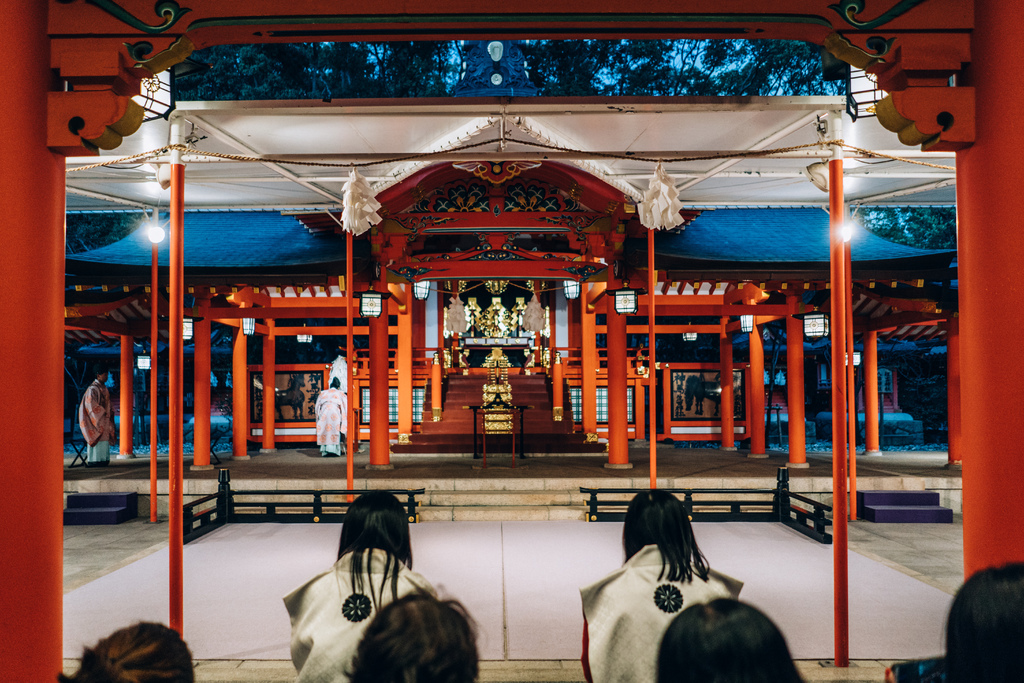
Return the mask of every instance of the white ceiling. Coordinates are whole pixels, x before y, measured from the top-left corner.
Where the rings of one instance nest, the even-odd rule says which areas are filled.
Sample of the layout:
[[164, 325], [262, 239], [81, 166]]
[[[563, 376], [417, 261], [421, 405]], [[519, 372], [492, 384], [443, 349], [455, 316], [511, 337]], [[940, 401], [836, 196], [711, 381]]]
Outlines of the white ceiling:
[[[371, 162], [358, 170], [379, 188], [397, 181], [429, 162], [397, 162], [395, 157], [431, 151], [442, 152], [507, 134], [504, 152], [496, 142], [470, 150], [449, 152], [428, 163], [544, 157], [579, 165], [637, 198], [645, 191], [655, 164], [635, 159], [604, 158], [596, 152], [618, 155], [670, 158], [782, 148], [818, 142], [815, 117], [844, 108], [842, 97], [775, 97], [771, 98], [621, 98], [522, 99], [510, 104], [497, 99], [366, 100], [326, 103], [316, 101], [182, 102], [174, 114], [185, 121], [184, 131], [197, 137], [194, 149], [247, 156], [285, 156], [294, 160], [340, 164], [334, 167], [215, 160], [189, 155], [186, 159], [186, 209], [225, 209], [339, 207], [349, 168], [343, 164]], [[828, 197], [802, 176], [802, 168], [828, 154], [815, 148], [768, 158], [665, 162], [666, 169], [676, 180], [687, 206], [750, 206], [825, 205]], [[955, 175], [953, 171], [853, 155], [844, 162], [846, 200], [852, 204], [955, 204]], [[67, 174], [68, 211], [167, 207], [170, 192], [158, 188], [153, 165], [139, 162]], [[845, 116], [843, 138], [848, 144], [917, 161], [954, 166], [953, 153], [926, 153], [902, 145], [872, 117], [852, 122]], [[118, 158], [160, 148], [168, 143], [169, 123], [160, 119], [148, 122], [116, 150], [103, 153], [101, 158]], [[524, 141], [540, 142], [571, 151], [560, 154], [525, 145]], [[68, 158], [68, 169], [97, 162], [96, 157]]]

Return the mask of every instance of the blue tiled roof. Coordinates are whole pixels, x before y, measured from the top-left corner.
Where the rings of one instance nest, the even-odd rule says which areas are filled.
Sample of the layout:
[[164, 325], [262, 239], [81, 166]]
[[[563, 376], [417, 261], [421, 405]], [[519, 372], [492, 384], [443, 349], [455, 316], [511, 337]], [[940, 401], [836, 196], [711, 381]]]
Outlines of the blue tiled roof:
[[[724, 209], [706, 210], [680, 233], [655, 233], [655, 249], [659, 256], [687, 259], [736, 263], [827, 263], [829, 259], [829, 214], [819, 208], [766, 208], [762, 209]], [[862, 229], [851, 239], [853, 262], [874, 262], [952, 254], [952, 251], [919, 249], [890, 242]]]
[[[332, 233], [311, 234], [295, 217], [268, 211], [246, 212], [186, 212], [184, 226], [185, 258], [186, 270], [247, 271], [269, 271], [326, 264], [345, 264], [345, 238]], [[95, 272], [98, 265], [129, 267], [149, 267], [151, 262], [151, 244], [143, 229], [115, 243], [92, 251], [71, 255], [66, 259], [68, 273]], [[159, 262], [161, 266], [169, 266], [169, 248], [166, 238], [159, 248]], [[366, 251], [366, 245], [359, 241], [356, 258]]]

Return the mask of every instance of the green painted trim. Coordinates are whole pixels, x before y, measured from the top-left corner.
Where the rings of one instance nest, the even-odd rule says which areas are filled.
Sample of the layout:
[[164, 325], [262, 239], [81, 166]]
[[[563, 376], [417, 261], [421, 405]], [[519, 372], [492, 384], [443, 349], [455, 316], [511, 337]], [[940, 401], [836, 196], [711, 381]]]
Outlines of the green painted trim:
[[189, 31], [203, 28], [263, 25], [284, 25], [379, 24], [450, 23], [461, 24], [487, 23], [492, 24], [537, 23], [602, 24], [629, 22], [652, 24], [677, 23], [772, 23], [816, 25], [832, 29], [831, 21], [820, 15], [703, 14], [630, 14], [610, 13], [594, 15], [560, 14], [491, 14], [469, 15], [464, 14], [400, 15], [332, 15], [244, 17], [199, 19], [188, 26]]
[[156, 26], [149, 25], [140, 20], [112, 0], [86, 0], [87, 3], [93, 5], [132, 27], [149, 34], [158, 34], [166, 31], [176, 24], [179, 19], [192, 10], [188, 8], [181, 8], [178, 3], [173, 0], [162, 0], [156, 3], [154, 10], [157, 15], [164, 17], [164, 23]]
[[926, 1], [927, 0], [902, 0], [894, 6], [875, 19], [868, 21], [858, 21], [854, 16], [865, 11], [866, 0], [840, 0], [839, 4], [829, 5], [829, 9], [835, 10], [848, 24], [859, 29], [868, 30], [876, 28], [887, 23]]

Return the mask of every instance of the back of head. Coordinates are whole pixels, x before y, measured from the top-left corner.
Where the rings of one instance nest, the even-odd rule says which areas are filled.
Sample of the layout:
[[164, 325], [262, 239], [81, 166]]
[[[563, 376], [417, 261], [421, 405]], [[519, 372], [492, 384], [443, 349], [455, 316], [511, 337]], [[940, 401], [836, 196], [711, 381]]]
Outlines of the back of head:
[[411, 566], [412, 560], [408, 516], [406, 511], [394, 495], [386, 491], [370, 491], [361, 495], [349, 506], [343, 523], [339, 546], [339, 559], [344, 553], [377, 549], [384, 550], [407, 566]]
[[717, 599], [709, 603], [690, 606], [674, 619], [662, 640], [658, 660], [658, 683], [800, 683], [801, 679], [793, 663], [784, 637], [771, 620], [754, 607], [732, 599]]
[[60, 674], [57, 679], [62, 683], [193, 683], [194, 675], [190, 651], [177, 632], [160, 624], [143, 622], [119, 630], [101, 640], [92, 648], [85, 649], [79, 671], [71, 677]]
[[647, 545], [657, 545], [664, 559], [663, 576], [671, 581], [689, 581], [695, 575], [704, 580], [708, 577], [709, 567], [695, 540], [685, 505], [672, 494], [659, 490], [652, 490], [637, 494], [628, 507], [623, 528], [623, 545], [627, 561]]
[[428, 594], [416, 593], [404, 597], [383, 608], [369, 625], [357, 650], [350, 675], [351, 683], [474, 683], [478, 673], [478, 658], [474, 627], [463, 606], [455, 601], [440, 601]]
[[97, 378], [109, 372], [108, 366], [103, 362], [97, 362], [93, 364], [92, 369], [94, 378]]
[[971, 576], [959, 590], [952, 604], [947, 625], [947, 652], [946, 659], [948, 683], [962, 683], [966, 681], [984, 681], [988, 683], [1001, 683], [1020, 680], [1024, 674], [1024, 649], [1020, 646], [1024, 641], [1024, 564], [1013, 564], [998, 568], [986, 569]]
[[330, 388], [336, 389], [340, 389], [341, 387], [341, 380], [337, 377], [336, 377], [331, 380], [330, 384]]

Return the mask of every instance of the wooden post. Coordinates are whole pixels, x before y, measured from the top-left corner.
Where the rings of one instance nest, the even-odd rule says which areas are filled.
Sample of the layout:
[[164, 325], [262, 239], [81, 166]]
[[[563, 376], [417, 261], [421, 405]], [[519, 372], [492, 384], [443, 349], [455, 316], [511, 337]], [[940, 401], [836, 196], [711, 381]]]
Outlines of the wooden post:
[[750, 385], [750, 406], [751, 410], [747, 422], [750, 438], [750, 450], [747, 457], [754, 458], [766, 458], [765, 411], [764, 364], [763, 342], [761, 335], [761, 328], [755, 323], [749, 335]]
[[266, 319], [267, 333], [262, 342], [262, 353], [263, 409], [261, 453], [272, 453], [276, 451], [275, 442], [276, 402], [276, 339], [273, 319]]
[[720, 386], [721, 390], [720, 405], [721, 429], [721, 451], [736, 451], [735, 440], [735, 400], [733, 384], [733, 377], [734, 371], [732, 334], [728, 330], [729, 316], [721, 317], [720, 341]]
[[211, 326], [207, 310], [202, 310], [202, 315], [193, 321], [194, 359], [194, 406], [193, 449], [194, 453], [192, 469], [199, 470], [213, 469], [210, 463], [211, 449]]
[[[808, 468], [806, 457], [805, 408], [804, 373], [804, 338], [801, 320], [789, 315], [786, 320], [787, 372], [788, 436], [788, 466], [794, 468]], [[791, 295], [787, 297], [793, 305], [799, 295]]]
[[[183, 634], [183, 424], [183, 373], [184, 363], [183, 344], [184, 288], [184, 195], [185, 169], [180, 150], [174, 150], [171, 158], [170, 241], [169, 354], [169, 598], [169, 626]], [[183, 142], [182, 123], [178, 118], [171, 118], [171, 140], [175, 143]]]
[[234, 329], [232, 365], [232, 458], [236, 460], [248, 460], [248, 433], [249, 429], [248, 390], [247, 337], [243, 332], [241, 318], [238, 326]]
[[863, 336], [864, 394], [865, 429], [865, 447], [867, 456], [881, 456], [879, 434], [879, 405], [878, 380], [877, 331], [868, 331]]
[[959, 320], [954, 314], [946, 324], [947, 334], [947, 401], [948, 415], [947, 419], [948, 431], [948, 464], [953, 465], [960, 465], [962, 461], [961, 402], [960, 353]]
[[120, 335], [120, 344], [119, 429], [119, 458], [134, 458], [133, 440], [134, 398], [134, 338], [129, 335]]
[[158, 412], [158, 352], [159, 336], [158, 313], [158, 244], [153, 242], [151, 256], [150, 326], [150, 358], [151, 362], [150, 375], [150, 523], [156, 523], [158, 519], [158, 475], [157, 464], [159, 437]]
[[606, 467], [618, 469], [626, 469], [633, 466], [629, 462], [627, 427], [627, 374], [626, 339], [627, 316], [621, 315], [615, 311], [613, 296], [606, 296], [607, 360], [607, 394], [609, 459]]

